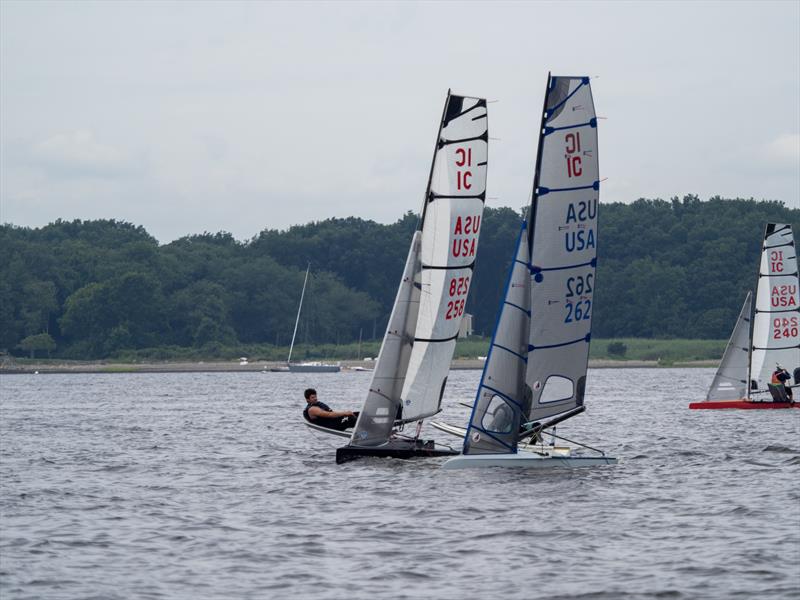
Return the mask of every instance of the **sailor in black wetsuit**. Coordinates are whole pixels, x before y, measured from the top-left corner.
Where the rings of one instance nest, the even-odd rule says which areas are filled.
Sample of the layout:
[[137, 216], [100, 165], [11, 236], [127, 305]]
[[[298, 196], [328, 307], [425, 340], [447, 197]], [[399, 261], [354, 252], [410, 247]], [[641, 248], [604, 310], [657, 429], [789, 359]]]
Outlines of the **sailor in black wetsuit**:
[[314, 388], [305, 389], [304, 396], [307, 402], [307, 406], [304, 410], [304, 418], [311, 423], [336, 430], [343, 431], [354, 426], [357, 420], [358, 412], [344, 411], [333, 411], [325, 404], [317, 400], [317, 393]]

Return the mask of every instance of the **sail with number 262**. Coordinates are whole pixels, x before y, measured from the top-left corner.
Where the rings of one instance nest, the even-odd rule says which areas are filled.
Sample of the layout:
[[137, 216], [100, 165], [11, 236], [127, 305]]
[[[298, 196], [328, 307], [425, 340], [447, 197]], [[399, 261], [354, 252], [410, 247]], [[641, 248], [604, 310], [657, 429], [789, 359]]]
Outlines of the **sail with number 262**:
[[[485, 100], [448, 93], [438, 133], [418, 228], [414, 235], [369, 389], [349, 444], [337, 450], [337, 463], [364, 456], [387, 456], [403, 458], [455, 453], [419, 438], [421, 421], [441, 411], [442, 398], [472, 279], [485, 200], [488, 151], [487, 109]], [[402, 434], [404, 424], [418, 422], [415, 435]]]
[[576, 456], [540, 443], [541, 432], [585, 410], [583, 406], [593, 311], [597, 249], [597, 220], [600, 183], [597, 148], [597, 124], [589, 77], [550, 77], [548, 81], [541, 125], [533, 194], [527, 221], [522, 224], [494, 334], [463, 444], [463, 453], [445, 462], [445, 468], [496, 466], [521, 467], [580, 466], [614, 463], [615, 459], [604, 456]]

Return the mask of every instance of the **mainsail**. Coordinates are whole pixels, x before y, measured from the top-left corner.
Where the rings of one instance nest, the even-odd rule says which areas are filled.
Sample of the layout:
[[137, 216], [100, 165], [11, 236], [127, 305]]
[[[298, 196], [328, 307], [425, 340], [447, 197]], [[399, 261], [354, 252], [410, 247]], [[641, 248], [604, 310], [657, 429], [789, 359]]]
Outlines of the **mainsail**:
[[396, 421], [411, 422], [438, 413], [470, 286], [484, 207], [488, 151], [487, 108], [485, 100], [448, 94], [440, 126], [418, 231], [414, 235], [403, 275], [368, 393], [351, 439], [351, 444], [370, 446], [387, 442]]
[[599, 184], [597, 146], [597, 125], [589, 79], [585, 77], [549, 77], [542, 118], [533, 193], [528, 224], [521, 233], [494, 336], [464, 442], [464, 454], [516, 453], [520, 425], [570, 411], [583, 403], [591, 328], [593, 293], [595, 278]]
[[538, 169], [531, 208], [531, 322], [526, 382], [532, 391], [532, 406], [528, 419], [535, 421], [572, 409], [583, 404], [593, 310], [593, 291], [595, 283], [599, 173], [597, 146], [597, 121], [588, 77], [553, 77], [549, 80], [539, 146]]
[[800, 365], [800, 298], [797, 257], [791, 225], [769, 223], [766, 227], [760, 263], [756, 295], [753, 328], [750, 377], [757, 382], [758, 389], [765, 390], [777, 363], [791, 372]]
[[717, 371], [707, 394], [706, 401], [733, 400], [747, 398], [749, 393], [749, 375], [750, 339], [752, 304], [752, 293], [748, 292], [732, 334], [729, 340]]

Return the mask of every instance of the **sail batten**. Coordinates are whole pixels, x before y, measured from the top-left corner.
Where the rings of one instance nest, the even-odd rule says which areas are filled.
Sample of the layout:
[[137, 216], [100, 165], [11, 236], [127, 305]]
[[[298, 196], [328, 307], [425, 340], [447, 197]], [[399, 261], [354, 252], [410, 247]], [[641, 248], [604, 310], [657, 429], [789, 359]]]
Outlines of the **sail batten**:
[[539, 144], [538, 165], [531, 208], [531, 319], [526, 380], [532, 399], [530, 411], [525, 417], [528, 421], [536, 421], [573, 409], [582, 404], [591, 332], [597, 249], [597, 217], [599, 198], [599, 173], [596, 118], [589, 80], [585, 77], [552, 77], [548, 84], [544, 113], [545, 122]]
[[800, 365], [800, 285], [795, 244], [791, 225], [770, 223], [766, 225], [762, 247], [754, 305], [750, 359], [750, 378], [756, 382], [757, 389], [766, 389], [777, 364], [792, 370]]
[[583, 402], [590, 339], [596, 253], [599, 176], [596, 120], [588, 77], [549, 77], [542, 116], [532, 198], [527, 222], [522, 225], [493, 336], [464, 440], [463, 454], [516, 454], [522, 424], [573, 410]]
[[438, 413], [471, 282], [485, 199], [488, 152], [487, 110], [485, 100], [448, 93], [439, 127], [420, 218], [376, 366], [372, 384], [351, 438], [351, 445], [372, 446], [383, 444], [388, 440], [395, 424], [423, 419]]

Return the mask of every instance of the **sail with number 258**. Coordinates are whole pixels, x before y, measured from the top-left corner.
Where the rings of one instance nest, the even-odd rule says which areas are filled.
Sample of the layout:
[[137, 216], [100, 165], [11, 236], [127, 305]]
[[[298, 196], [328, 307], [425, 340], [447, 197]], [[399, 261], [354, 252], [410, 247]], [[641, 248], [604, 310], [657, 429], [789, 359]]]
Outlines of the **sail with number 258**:
[[349, 444], [337, 451], [337, 463], [363, 456], [429, 456], [454, 453], [435, 446], [434, 442], [419, 440], [419, 426], [416, 435], [405, 436], [398, 429], [407, 423], [418, 422], [439, 412], [448, 374], [472, 279], [485, 200], [488, 153], [487, 109], [485, 100], [448, 93], [440, 123], [418, 228], [414, 234], [397, 294], [369, 389]]

